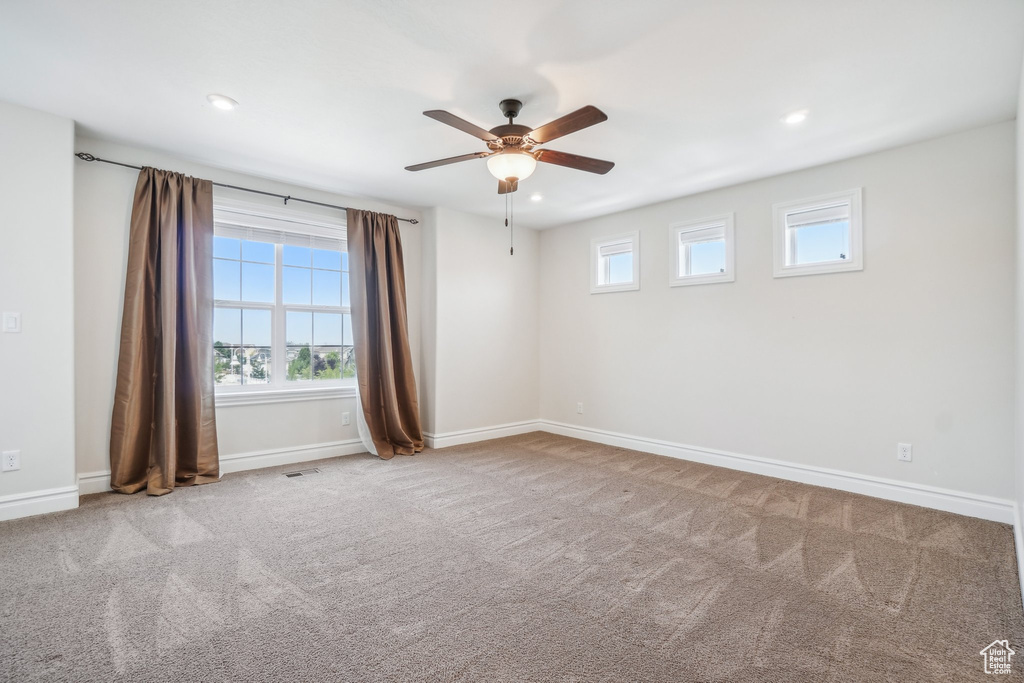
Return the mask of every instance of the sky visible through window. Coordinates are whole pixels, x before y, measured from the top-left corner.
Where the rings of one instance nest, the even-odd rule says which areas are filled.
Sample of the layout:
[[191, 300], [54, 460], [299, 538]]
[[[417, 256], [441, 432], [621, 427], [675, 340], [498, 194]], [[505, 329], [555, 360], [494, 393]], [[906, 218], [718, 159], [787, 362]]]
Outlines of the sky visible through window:
[[690, 272], [680, 275], [702, 275], [722, 272], [725, 267], [725, 244], [723, 240], [713, 240], [715, 241], [698, 242], [689, 244], [690, 258]]
[[627, 252], [606, 256], [609, 262], [609, 282], [605, 284], [622, 284], [632, 282], [633, 274], [632, 253]]
[[[275, 244], [214, 236], [214, 298], [218, 300], [270, 303], [275, 302]], [[347, 253], [337, 251], [285, 245], [283, 249], [282, 294], [284, 304], [335, 306], [350, 306], [350, 296], [347, 277], [343, 278], [343, 272], [348, 270]], [[250, 315], [256, 311], [246, 311], [244, 345], [271, 345], [271, 323], [269, 311], [262, 315]], [[226, 315], [215, 316], [214, 338], [225, 344], [241, 344], [239, 318]], [[351, 330], [342, 342], [340, 330], [336, 336], [325, 331], [324, 337], [339, 340], [330, 342], [318, 342], [332, 345], [351, 344]], [[289, 338], [287, 344], [302, 344], [302, 340]], [[327, 319], [318, 320], [318, 325], [327, 323]]]
[[[341, 379], [354, 376], [353, 339], [350, 314], [343, 310], [350, 305], [347, 253], [338, 249], [324, 249], [286, 244], [279, 246], [271, 243], [214, 236], [214, 297], [218, 302], [214, 310], [215, 373], [218, 384], [266, 384], [272, 381], [271, 373], [272, 357], [280, 357], [284, 362], [288, 380]], [[283, 328], [285, 348], [274, 351], [274, 324]], [[277, 273], [281, 276], [279, 301], [276, 281]], [[275, 305], [281, 318], [275, 320]]]
[[794, 265], [841, 260], [844, 253], [849, 259], [849, 221], [844, 221], [831, 222], [807, 225], [791, 229], [791, 238], [795, 243], [795, 256]]

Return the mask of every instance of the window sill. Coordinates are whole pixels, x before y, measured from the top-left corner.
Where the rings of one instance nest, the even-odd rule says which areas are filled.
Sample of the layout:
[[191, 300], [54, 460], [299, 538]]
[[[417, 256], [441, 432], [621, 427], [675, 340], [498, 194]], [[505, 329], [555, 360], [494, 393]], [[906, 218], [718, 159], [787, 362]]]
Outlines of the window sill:
[[597, 294], [618, 292], [633, 291], [639, 290], [640, 286], [638, 282], [633, 282], [629, 283], [608, 285], [592, 285], [590, 292], [592, 294]]
[[334, 399], [341, 398], [351, 398], [356, 396], [356, 388], [354, 384], [337, 386], [308, 388], [215, 392], [215, 404], [216, 408], [236, 406], [281, 403]]
[[715, 273], [703, 275], [693, 275], [671, 278], [669, 283], [671, 287], [687, 286], [708, 284], [734, 282], [736, 276], [732, 273]]
[[863, 271], [863, 263], [858, 259], [851, 259], [846, 261], [834, 261], [808, 264], [804, 265], [783, 266], [774, 268], [774, 278], [811, 275], [857, 271]]

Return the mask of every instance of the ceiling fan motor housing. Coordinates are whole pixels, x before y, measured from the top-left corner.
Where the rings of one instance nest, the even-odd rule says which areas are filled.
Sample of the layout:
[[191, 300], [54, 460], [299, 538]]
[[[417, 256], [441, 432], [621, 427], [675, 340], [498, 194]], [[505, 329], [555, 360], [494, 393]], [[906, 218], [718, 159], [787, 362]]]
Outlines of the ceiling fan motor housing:
[[511, 120], [517, 117], [523, 105], [521, 101], [514, 99], [504, 99], [498, 104], [503, 116]]

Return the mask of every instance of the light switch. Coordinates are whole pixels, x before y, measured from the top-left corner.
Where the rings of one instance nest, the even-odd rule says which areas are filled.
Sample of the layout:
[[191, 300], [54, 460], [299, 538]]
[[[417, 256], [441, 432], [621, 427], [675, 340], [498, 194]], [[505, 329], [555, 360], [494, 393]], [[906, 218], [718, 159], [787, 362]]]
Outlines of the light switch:
[[21, 333], [21, 316], [20, 312], [3, 312], [2, 317], [2, 328], [4, 333]]

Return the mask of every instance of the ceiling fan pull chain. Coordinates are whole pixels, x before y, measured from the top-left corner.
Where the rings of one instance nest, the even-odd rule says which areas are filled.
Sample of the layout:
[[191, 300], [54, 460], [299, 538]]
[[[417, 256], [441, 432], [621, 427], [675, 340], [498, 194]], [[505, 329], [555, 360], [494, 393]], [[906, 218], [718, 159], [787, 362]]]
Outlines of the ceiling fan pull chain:
[[510, 256], [514, 255], [513, 239], [514, 233], [514, 194], [509, 192], [509, 200], [511, 208], [511, 214], [510, 235]]

